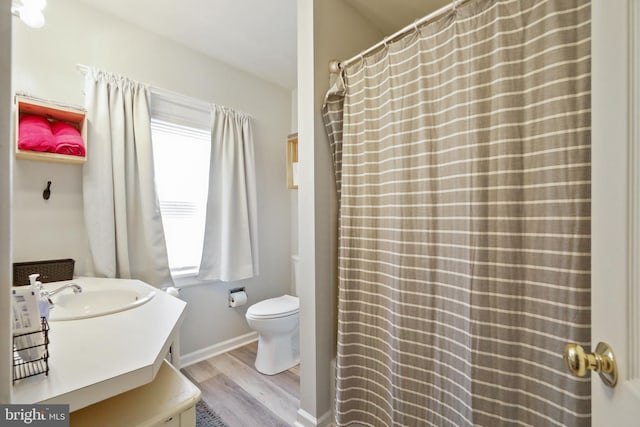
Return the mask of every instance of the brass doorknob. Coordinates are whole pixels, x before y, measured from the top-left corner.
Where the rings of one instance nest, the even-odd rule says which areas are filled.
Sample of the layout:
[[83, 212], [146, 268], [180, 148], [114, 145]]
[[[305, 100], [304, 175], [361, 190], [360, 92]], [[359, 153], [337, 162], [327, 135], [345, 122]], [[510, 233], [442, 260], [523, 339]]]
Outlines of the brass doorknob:
[[617, 365], [613, 351], [607, 343], [600, 342], [593, 353], [585, 353], [584, 349], [579, 345], [575, 343], [568, 343], [564, 348], [563, 358], [567, 366], [574, 376], [584, 377], [589, 369], [598, 372], [603, 382], [609, 387], [613, 387], [617, 384], [618, 376]]

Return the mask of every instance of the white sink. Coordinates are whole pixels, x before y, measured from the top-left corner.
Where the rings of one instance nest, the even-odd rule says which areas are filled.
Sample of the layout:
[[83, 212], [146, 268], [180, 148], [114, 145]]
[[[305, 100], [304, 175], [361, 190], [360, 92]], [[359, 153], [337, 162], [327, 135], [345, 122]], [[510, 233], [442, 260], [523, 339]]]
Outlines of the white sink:
[[[101, 286], [91, 286], [87, 284], [82, 285], [82, 292], [75, 294], [71, 288], [65, 289], [55, 295], [51, 299], [54, 305], [50, 312], [49, 321], [60, 321], [81, 319], [102, 316], [132, 309], [140, 306], [151, 300], [155, 295], [153, 288], [146, 286], [138, 286], [132, 282], [125, 285], [106, 288]], [[56, 282], [45, 285], [46, 290], [51, 291], [74, 281], [67, 282]]]

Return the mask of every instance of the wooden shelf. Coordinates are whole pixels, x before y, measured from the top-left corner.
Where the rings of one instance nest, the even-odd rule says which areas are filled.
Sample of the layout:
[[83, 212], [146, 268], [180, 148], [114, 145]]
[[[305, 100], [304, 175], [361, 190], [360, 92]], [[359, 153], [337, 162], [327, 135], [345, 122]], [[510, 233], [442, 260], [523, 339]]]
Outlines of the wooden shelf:
[[[43, 100], [23, 95], [15, 95], [15, 142], [16, 158], [20, 159], [51, 162], [73, 164], [82, 164], [86, 162], [88, 146], [87, 147], [86, 126], [86, 112], [81, 108], [56, 104]], [[85, 156], [77, 156], [46, 152], [42, 152], [26, 150], [22, 150], [18, 147], [19, 133], [19, 121], [21, 116], [27, 114], [45, 117], [49, 120], [57, 120], [69, 123], [79, 131], [82, 137], [85, 147]]]

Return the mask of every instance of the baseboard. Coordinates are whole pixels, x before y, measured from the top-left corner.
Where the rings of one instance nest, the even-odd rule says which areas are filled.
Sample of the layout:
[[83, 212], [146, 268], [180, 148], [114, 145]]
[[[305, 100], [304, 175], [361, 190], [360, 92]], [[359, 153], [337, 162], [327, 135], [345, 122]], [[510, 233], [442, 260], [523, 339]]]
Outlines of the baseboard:
[[294, 424], [294, 427], [335, 427], [332, 417], [332, 413], [331, 409], [318, 418], [314, 417], [303, 409], [299, 409], [297, 415], [297, 419]]
[[257, 341], [259, 335], [255, 332], [250, 332], [250, 333], [230, 339], [196, 351], [180, 356], [180, 364], [182, 368], [186, 367], [207, 359], [243, 346], [253, 342]]

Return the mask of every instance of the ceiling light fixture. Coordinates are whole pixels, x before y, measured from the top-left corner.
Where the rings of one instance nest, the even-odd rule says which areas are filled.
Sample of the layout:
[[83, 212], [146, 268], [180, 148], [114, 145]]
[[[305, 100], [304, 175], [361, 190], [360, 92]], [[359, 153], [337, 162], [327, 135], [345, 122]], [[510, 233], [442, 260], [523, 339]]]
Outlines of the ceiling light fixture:
[[12, 3], [11, 11], [14, 16], [18, 16], [26, 25], [32, 28], [40, 28], [44, 26], [45, 22], [45, 18], [43, 12], [46, 6], [46, 0], [18, 0]]

